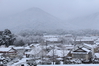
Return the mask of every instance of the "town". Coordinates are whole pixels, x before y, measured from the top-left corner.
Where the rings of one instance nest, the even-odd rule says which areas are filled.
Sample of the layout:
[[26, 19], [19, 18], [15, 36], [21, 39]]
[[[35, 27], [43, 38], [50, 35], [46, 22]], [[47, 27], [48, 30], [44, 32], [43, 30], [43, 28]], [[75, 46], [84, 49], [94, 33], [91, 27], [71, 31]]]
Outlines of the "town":
[[[56, 34], [50, 34], [36, 35], [36, 38], [35, 36], [31, 36], [31, 39], [29, 39], [29, 43], [25, 44], [22, 43], [24, 43], [23, 40], [18, 41], [17, 39], [20, 39], [18, 38], [12, 34], [10, 30], [6, 29], [5, 30], [0, 32], [0, 66], [30, 66], [35, 65], [33, 66], [40, 65], [50, 65], [67, 64], [99, 64], [99, 36], [95, 35], [94, 37], [93, 35], [87, 36], [75, 36], [71, 34], [60, 35]], [[14, 45], [14, 43], [18, 44], [19, 45]], [[25, 40], [26, 42], [28, 41], [26, 40]]]

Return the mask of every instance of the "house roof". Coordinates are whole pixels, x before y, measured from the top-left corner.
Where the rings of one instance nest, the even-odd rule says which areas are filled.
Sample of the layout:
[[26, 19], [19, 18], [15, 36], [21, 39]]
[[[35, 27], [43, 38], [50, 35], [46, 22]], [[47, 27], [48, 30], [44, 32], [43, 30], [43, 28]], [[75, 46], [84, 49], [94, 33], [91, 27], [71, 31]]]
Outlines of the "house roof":
[[24, 47], [14, 47], [14, 49], [24, 49]]
[[[64, 52], [63, 54], [63, 50], [54, 49], [56, 50], [54, 50], [54, 55], [56, 55], [60, 57], [62, 57], [64, 56], [62, 55], [67, 56], [70, 51], [64, 50]], [[52, 50], [46, 55], [49, 56], [53, 56], [53, 50]]]
[[59, 35], [44, 35], [45, 41], [58, 41]]
[[86, 48], [81, 48], [85, 51], [89, 52], [91, 51]]
[[37, 46], [39, 47], [36, 47], [32, 48], [32, 50], [28, 52], [25, 52], [25, 54], [29, 54], [33, 55], [37, 54], [41, 51], [41, 47]]
[[75, 41], [95, 41], [92, 39], [78, 39]]
[[94, 45], [84, 43], [83, 45], [88, 47], [93, 48], [97, 47], [98, 46]]
[[75, 47], [72, 45], [64, 45], [65, 49], [73, 49]]
[[98, 38], [96, 37], [92, 37], [94, 36], [90, 37], [77, 37], [76, 41], [94, 41]]
[[25, 49], [32, 49], [28, 46], [26, 46]]
[[46, 39], [46, 41], [58, 41], [58, 38], [48, 38], [50, 39]]
[[45, 38], [48, 38], [59, 37], [59, 35], [44, 35]]
[[11, 50], [13, 48], [2, 48], [1, 46], [0, 51], [1, 52], [7, 52]]
[[74, 54], [87, 54], [91, 51], [86, 48], [77, 48], [77, 49], [72, 51], [71, 53]]
[[5, 51], [5, 52], [10, 50], [12, 48], [0, 48], [0, 51]]

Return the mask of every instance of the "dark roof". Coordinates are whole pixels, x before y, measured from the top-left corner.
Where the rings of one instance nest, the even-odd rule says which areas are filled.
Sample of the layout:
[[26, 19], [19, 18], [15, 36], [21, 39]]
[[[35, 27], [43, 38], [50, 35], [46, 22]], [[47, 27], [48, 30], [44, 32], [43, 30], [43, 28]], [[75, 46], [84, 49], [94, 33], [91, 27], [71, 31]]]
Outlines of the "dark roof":
[[74, 51], [72, 52], [87, 52], [81, 48], [79, 48]]

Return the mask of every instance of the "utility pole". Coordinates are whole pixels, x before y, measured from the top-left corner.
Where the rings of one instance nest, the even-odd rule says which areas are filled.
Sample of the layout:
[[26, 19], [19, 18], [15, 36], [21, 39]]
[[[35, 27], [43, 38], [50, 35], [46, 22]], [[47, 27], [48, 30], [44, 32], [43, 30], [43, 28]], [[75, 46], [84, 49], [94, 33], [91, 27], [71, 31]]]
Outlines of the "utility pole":
[[55, 45], [53, 45], [53, 66], [55, 63], [55, 55], [54, 57], [55, 53]]

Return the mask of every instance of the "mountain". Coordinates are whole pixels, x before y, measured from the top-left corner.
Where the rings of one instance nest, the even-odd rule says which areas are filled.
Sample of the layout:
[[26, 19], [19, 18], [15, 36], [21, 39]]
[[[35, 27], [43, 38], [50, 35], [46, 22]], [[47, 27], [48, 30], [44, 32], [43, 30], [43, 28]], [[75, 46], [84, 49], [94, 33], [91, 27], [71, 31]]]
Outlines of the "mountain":
[[98, 26], [99, 22], [99, 13], [95, 13], [87, 16], [81, 17], [76, 18], [65, 21], [61, 20], [58, 18], [46, 12], [39, 8], [34, 7], [32, 8], [31, 8], [21, 12], [8, 17], [2, 18], [0, 18], [0, 30], [9, 29], [14, 32], [18, 32], [22, 30], [35, 30], [36, 32], [36, 30], [40, 31], [38, 30], [43, 31], [48, 31], [63, 30], [68, 30], [83, 29], [99, 29], [99, 24]]
[[99, 31], [99, 12], [98, 12], [96, 13], [95, 13], [85, 16], [72, 19], [68, 20], [67, 22], [68, 22], [80, 28], [77, 29], [98, 29]]
[[1, 30], [2, 28], [6, 28], [10, 29], [14, 31], [29, 30], [33, 29], [34, 30], [39, 30], [48, 31], [52, 30], [63, 29], [68, 30], [66, 29], [71, 29], [72, 27], [71, 28], [69, 24], [65, 22], [50, 14], [42, 10], [43, 9], [33, 7], [33, 8], [28, 9], [24, 11], [11, 16], [1, 19], [0, 18], [0, 22], [2, 22], [0, 25]]

